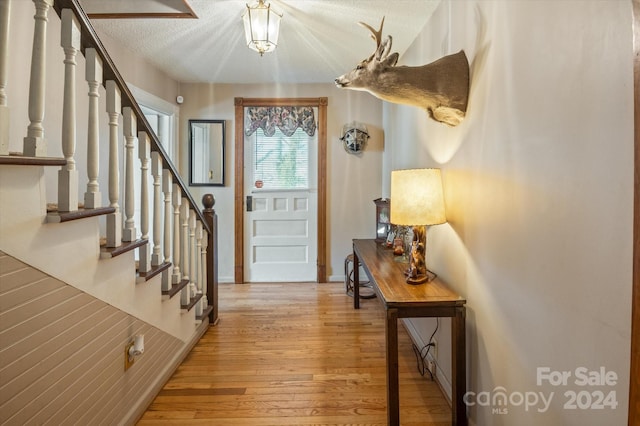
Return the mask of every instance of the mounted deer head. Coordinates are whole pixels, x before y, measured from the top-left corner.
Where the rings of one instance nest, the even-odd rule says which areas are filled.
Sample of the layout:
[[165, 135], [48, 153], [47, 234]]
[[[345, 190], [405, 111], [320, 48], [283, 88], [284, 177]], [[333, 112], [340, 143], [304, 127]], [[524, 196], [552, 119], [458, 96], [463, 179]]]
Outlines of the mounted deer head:
[[390, 35], [382, 42], [383, 17], [379, 30], [375, 30], [370, 26], [362, 22], [358, 24], [368, 29], [376, 43], [376, 49], [370, 57], [362, 61], [351, 71], [335, 79], [335, 83], [339, 87], [348, 89], [366, 91], [379, 98], [390, 102], [415, 106], [425, 108], [433, 119], [451, 126], [459, 124], [465, 115], [468, 101], [469, 83], [469, 65], [464, 51], [443, 57], [432, 63], [418, 67], [396, 66], [399, 55], [397, 52], [391, 54], [392, 38]]

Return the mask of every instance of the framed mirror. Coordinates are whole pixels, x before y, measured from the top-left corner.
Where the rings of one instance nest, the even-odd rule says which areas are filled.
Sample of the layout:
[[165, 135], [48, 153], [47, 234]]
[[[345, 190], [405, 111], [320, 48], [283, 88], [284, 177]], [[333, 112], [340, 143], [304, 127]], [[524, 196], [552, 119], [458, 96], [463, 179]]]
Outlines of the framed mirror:
[[225, 170], [224, 166], [225, 150], [225, 120], [189, 120], [189, 129], [190, 151], [189, 157], [190, 173], [190, 186], [224, 186], [224, 182]]

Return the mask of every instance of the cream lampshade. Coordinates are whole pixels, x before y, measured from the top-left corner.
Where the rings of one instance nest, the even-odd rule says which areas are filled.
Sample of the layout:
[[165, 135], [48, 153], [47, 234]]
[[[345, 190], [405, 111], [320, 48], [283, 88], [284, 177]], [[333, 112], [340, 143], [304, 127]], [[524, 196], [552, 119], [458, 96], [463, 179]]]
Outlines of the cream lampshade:
[[413, 226], [414, 235], [409, 260], [409, 268], [406, 272], [408, 283], [417, 284], [428, 281], [429, 277], [427, 271], [425, 262], [426, 254], [426, 226], [445, 223], [446, 219], [441, 174], [440, 169], [412, 169], [391, 171], [390, 223], [397, 225]]

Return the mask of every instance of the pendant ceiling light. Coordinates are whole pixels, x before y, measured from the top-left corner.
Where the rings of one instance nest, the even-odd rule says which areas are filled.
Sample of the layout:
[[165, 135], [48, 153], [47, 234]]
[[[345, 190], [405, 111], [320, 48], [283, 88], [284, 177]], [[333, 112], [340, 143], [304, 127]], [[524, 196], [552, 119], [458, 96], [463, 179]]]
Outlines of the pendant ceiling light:
[[259, 0], [251, 6], [247, 5], [247, 10], [243, 16], [246, 41], [249, 48], [257, 52], [262, 56], [266, 52], [271, 52], [275, 50], [278, 40], [280, 20], [283, 17], [272, 9], [270, 4], [265, 5], [264, 0]]

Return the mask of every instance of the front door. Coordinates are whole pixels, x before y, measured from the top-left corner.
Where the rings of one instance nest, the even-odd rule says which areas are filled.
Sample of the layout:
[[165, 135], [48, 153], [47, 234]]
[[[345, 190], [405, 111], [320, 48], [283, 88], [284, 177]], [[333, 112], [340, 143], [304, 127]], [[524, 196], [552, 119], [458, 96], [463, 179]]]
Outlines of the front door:
[[316, 281], [317, 277], [317, 136], [309, 136], [300, 128], [288, 138], [278, 129], [273, 136], [266, 136], [261, 128], [249, 136], [245, 136], [245, 166], [244, 261], [244, 276], [246, 282], [287, 282]]

